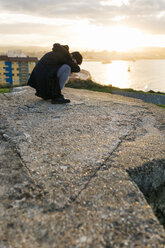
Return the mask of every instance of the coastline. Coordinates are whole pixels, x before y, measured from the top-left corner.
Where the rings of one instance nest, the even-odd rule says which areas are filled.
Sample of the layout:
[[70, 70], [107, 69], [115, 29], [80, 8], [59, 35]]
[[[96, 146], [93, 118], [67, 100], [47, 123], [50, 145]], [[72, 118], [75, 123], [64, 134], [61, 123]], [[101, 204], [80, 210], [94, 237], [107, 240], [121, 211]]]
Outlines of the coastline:
[[124, 95], [123, 96], [135, 98], [143, 100], [145, 102], [156, 104], [157, 104], [161, 107], [165, 107], [165, 93], [163, 92], [157, 92], [151, 91], [147, 92], [134, 90], [129, 88], [122, 89], [120, 88], [114, 87], [111, 85], [107, 86], [96, 83], [90, 79], [88, 80], [75, 79], [70, 81], [66, 84], [66, 87], [81, 89], [85, 89], [95, 91], [103, 92], [120, 95]]

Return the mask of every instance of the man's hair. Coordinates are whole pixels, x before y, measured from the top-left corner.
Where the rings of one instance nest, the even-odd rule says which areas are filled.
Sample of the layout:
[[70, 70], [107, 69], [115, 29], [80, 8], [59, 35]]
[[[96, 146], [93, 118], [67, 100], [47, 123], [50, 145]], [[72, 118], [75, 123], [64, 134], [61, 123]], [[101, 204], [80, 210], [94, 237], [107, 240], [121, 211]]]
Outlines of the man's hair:
[[57, 51], [58, 51], [65, 49], [68, 53], [69, 51], [69, 46], [67, 45], [62, 45], [59, 43], [55, 43], [54, 45], [53, 43], [53, 47], [52, 50], [56, 52]]
[[71, 53], [73, 58], [76, 59], [78, 65], [80, 65], [82, 62], [83, 58], [81, 54], [77, 51]]

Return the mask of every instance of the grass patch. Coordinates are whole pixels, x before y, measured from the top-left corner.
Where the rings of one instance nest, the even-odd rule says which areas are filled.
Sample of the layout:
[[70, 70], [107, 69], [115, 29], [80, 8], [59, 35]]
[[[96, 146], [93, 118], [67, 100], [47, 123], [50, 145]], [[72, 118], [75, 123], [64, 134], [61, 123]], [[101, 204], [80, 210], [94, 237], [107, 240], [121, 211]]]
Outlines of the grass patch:
[[122, 89], [117, 87], [113, 87], [112, 85], [105, 86], [107, 85], [101, 85], [91, 80], [82, 80], [76, 79], [78, 80], [70, 80], [66, 85], [66, 87], [74, 88], [79, 89], [85, 89], [95, 91], [110, 93], [113, 93], [113, 91], [118, 91], [129, 92], [145, 94], [158, 95], [165, 95], [165, 93], [161, 92], [155, 92], [151, 90], [147, 92], [142, 91], [138, 91], [130, 88], [126, 88]]
[[0, 83], [0, 94], [9, 93], [11, 92], [11, 89], [19, 87], [27, 86], [27, 84], [13, 85], [15, 86], [11, 85], [6, 85], [8, 84], [4, 85], [1, 85]]
[[165, 109], [165, 104], [155, 104], [158, 106]]
[[9, 93], [10, 92], [10, 88], [0, 88], [0, 94]]
[[93, 91], [97, 91], [101, 92], [112, 93], [112, 86], [109, 86], [101, 85], [92, 81], [93, 80], [73, 80], [69, 81], [66, 85], [66, 87], [80, 89], [85, 89]]

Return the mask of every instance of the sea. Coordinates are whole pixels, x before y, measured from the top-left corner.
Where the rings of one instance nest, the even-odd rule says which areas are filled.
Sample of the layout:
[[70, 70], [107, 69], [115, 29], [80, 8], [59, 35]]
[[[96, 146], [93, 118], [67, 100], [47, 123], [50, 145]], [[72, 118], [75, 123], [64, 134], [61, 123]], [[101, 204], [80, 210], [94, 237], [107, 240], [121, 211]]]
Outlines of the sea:
[[103, 61], [103, 62], [84, 61], [81, 66], [81, 68], [86, 70], [90, 72], [93, 81], [103, 85], [110, 85], [121, 88], [131, 88], [136, 90], [149, 91], [151, 90], [157, 92], [165, 92], [165, 59], [159, 60], [155, 60], [157, 59], [152, 60], [148, 59], [149, 60], [143, 60], [130, 61], [118, 60], [114, 60], [107, 62]]

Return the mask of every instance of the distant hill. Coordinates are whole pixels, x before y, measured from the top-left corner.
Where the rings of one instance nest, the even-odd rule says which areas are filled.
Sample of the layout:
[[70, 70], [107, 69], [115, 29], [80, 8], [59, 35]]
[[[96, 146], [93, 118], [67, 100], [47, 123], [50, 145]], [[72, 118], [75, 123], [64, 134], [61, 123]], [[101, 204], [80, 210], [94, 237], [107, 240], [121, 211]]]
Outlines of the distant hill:
[[[100, 61], [104, 59], [116, 60], [120, 59], [121, 60], [128, 60], [149, 59], [165, 59], [165, 47], [149, 47], [145, 48], [139, 48], [130, 50], [126, 52], [110, 51], [105, 50], [103, 51], [88, 51], [90, 50], [84, 51], [80, 51], [82, 54], [85, 60]], [[0, 54], [4, 54], [5, 53], [9, 50], [20, 50], [29, 56], [34, 56], [39, 58], [45, 54], [47, 52], [51, 50], [51, 47], [32, 46], [28, 47], [22, 46], [0, 46]]]
[[31, 46], [30, 47], [20, 46], [19, 46], [0, 46], [0, 54], [4, 54], [9, 50], [20, 50], [24, 53], [29, 56], [34, 56], [40, 58], [44, 54], [49, 51], [50, 51], [50, 48], [48, 47]]

